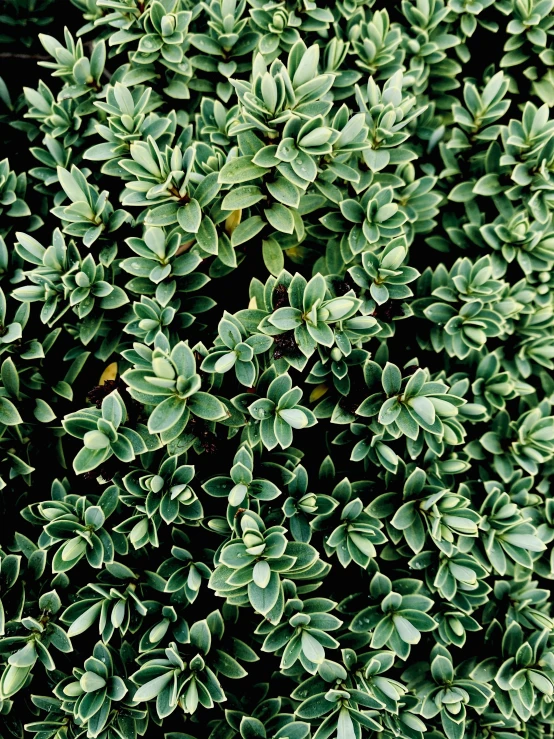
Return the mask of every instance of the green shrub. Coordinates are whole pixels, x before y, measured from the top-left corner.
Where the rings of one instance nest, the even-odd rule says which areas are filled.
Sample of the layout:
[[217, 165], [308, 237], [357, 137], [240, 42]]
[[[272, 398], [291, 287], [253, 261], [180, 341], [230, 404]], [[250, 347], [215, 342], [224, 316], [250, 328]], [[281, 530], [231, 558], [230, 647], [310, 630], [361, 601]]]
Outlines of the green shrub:
[[554, 292], [554, 118], [554, 0], [336, 0], [72, 0], [6, 0], [1, 11], [0, 156], [0, 739], [151, 739], [547, 739], [554, 736], [554, 624], [549, 601], [553, 573], [554, 506], [549, 487], [554, 468]]

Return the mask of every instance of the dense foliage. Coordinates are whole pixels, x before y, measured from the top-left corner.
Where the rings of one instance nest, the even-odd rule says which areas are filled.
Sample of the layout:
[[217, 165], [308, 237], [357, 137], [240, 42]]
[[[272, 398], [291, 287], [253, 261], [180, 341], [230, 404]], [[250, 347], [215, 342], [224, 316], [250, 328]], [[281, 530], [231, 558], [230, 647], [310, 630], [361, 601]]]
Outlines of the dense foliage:
[[554, 501], [549, 493], [554, 464], [554, 318], [553, 314], [554, 204], [554, 0], [72, 0], [5, 0], [1, 9], [0, 314], [0, 737], [166, 739], [540, 739], [554, 736], [554, 622], [548, 599], [554, 572]]

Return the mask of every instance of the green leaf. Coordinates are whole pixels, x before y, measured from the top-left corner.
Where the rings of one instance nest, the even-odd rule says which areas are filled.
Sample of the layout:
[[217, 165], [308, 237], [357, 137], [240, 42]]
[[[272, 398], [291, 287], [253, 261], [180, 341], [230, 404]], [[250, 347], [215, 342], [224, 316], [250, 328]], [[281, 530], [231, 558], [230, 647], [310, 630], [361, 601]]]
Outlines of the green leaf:
[[385, 392], [389, 397], [398, 394], [400, 391], [402, 378], [400, 371], [396, 365], [389, 363], [387, 363], [382, 373], [382, 385]]
[[262, 588], [253, 581], [248, 586], [248, 596], [251, 604], [255, 611], [263, 615], [269, 613], [276, 603], [278, 598], [281, 585], [279, 577], [276, 572], [271, 572], [270, 578], [266, 587]]
[[278, 177], [272, 182], [267, 182], [267, 188], [270, 194], [279, 202], [287, 206], [294, 208], [298, 208], [300, 204], [300, 191], [295, 185], [288, 180], [282, 177]]
[[150, 433], [161, 433], [171, 428], [177, 424], [185, 412], [186, 408], [186, 402], [182, 399], [176, 396], [170, 396], [161, 402], [153, 411], [148, 420], [148, 429]]
[[220, 400], [212, 395], [204, 392], [197, 392], [188, 399], [188, 404], [192, 413], [200, 418], [211, 421], [221, 421], [228, 417], [229, 414], [226, 408]]
[[222, 184], [235, 184], [244, 182], [248, 182], [264, 175], [267, 170], [263, 167], [258, 166], [252, 162], [251, 156], [240, 156], [229, 161], [224, 165], [220, 171], [218, 180]]
[[289, 209], [280, 203], [275, 203], [268, 209], [264, 210], [264, 213], [270, 225], [278, 231], [285, 233], [292, 234], [294, 230], [294, 219]]
[[169, 671], [142, 685], [135, 693], [133, 697], [133, 702], [141, 702], [151, 700], [159, 695], [166, 686], [173, 678], [173, 671]]
[[198, 232], [202, 218], [202, 212], [199, 204], [197, 200], [191, 199], [189, 203], [179, 208], [177, 212], [177, 218], [180, 226], [185, 232], [195, 234]]
[[13, 426], [23, 423], [22, 419], [16, 407], [9, 399], [0, 396], [0, 423], [9, 426]]
[[198, 244], [204, 252], [214, 255], [218, 254], [218, 237], [216, 228], [213, 222], [208, 216], [204, 216], [201, 222], [196, 235], [196, 239]]
[[264, 195], [259, 187], [248, 185], [236, 188], [235, 188], [226, 195], [222, 203], [222, 208], [225, 210], [231, 210], [244, 209], [249, 207], [264, 199]]

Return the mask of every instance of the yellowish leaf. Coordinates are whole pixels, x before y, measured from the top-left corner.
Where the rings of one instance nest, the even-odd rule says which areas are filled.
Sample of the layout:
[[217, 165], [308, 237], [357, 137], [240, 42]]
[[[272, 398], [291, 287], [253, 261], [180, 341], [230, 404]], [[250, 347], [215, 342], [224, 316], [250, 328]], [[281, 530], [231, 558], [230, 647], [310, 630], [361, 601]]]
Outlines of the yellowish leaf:
[[242, 213], [242, 209], [237, 209], [230, 213], [230, 215], [226, 218], [225, 223], [225, 231], [230, 237], [234, 231], [241, 221]]
[[117, 362], [113, 362], [106, 367], [102, 373], [99, 382], [100, 386], [104, 385], [108, 380], [114, 380], [117, 378], [118, 370], [118, 366]]
[[322, 397], [328, 392], [329, 388], [326, 384], [323, 383], [316, 386], [312, 391], [309, 398], [310, 402], [314, 402], [318, 400]]

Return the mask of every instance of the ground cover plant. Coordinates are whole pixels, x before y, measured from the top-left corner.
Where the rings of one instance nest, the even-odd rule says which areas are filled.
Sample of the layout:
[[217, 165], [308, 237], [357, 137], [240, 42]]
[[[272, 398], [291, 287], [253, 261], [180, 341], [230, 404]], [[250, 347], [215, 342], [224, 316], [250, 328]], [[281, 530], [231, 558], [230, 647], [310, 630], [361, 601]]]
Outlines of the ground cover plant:
[[554, 736], [554, 624], [549, 601], [553, 575], [554, 345], [553, 291], [554, 233], [554, 0], [205, 0], [5, 0], [0, 11], [0, 737], [145, 739], [540, 739]]

